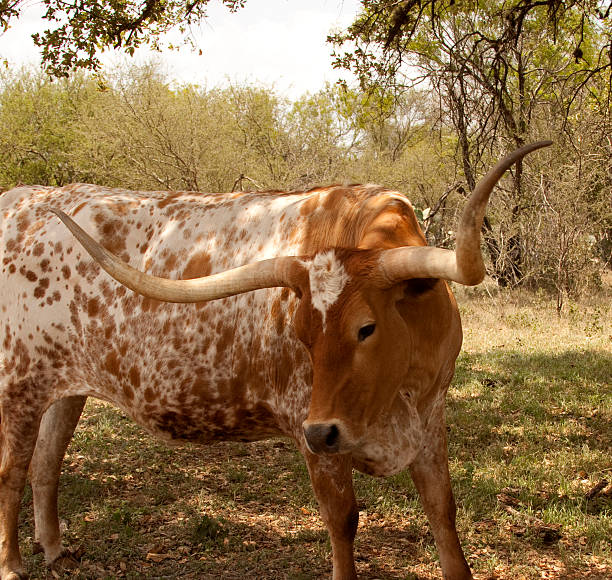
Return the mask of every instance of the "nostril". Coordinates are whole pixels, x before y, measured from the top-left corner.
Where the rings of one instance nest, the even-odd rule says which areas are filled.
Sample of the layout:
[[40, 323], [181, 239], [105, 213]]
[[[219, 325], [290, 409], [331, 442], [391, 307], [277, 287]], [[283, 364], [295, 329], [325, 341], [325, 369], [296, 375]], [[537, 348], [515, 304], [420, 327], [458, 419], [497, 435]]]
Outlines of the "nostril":
[[304, 427], [304, 433], [309, 449], [314, 453], [337, 453], [340, 448], [341, 433], [337, 425], [322, 423], [320, 424], [312, 424]]
[[330, 425], [329, 432], [325, 438], [325, 442], [328, 448], [332, 449], [333, 448], [337, 448], [337, 444], [339, 436], [339, 428], [335, 425]]

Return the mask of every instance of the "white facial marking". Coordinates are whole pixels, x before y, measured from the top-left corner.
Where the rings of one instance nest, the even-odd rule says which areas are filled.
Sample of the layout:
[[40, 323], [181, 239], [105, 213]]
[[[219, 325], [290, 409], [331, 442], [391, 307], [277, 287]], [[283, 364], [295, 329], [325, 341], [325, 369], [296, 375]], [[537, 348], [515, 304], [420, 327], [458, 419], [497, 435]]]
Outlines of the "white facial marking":
[[323, 324], [323, 330], [325, 333], [326, 318], [326, 314], [328, 310], [337, 300], [348, 281], [349, 277], [343, 265], [336, 256], [334, 251], [331, 250], [320, 254], [317, 254], [309, 265], [309, 274], [311, 297], [313, 307], [321, 312]]

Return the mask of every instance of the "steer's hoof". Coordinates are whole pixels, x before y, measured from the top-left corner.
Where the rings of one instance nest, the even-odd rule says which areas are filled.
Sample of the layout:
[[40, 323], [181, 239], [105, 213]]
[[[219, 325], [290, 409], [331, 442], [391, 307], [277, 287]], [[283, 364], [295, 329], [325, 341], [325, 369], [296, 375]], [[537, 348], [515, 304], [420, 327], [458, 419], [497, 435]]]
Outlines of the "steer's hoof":
[[80, 561], [83, 552], [81, 548], [78, 548], [73, 551], [66, 548], [49, 566], [52, 571], [59, 573], [69, 570], [77, 569], [80, 565]]

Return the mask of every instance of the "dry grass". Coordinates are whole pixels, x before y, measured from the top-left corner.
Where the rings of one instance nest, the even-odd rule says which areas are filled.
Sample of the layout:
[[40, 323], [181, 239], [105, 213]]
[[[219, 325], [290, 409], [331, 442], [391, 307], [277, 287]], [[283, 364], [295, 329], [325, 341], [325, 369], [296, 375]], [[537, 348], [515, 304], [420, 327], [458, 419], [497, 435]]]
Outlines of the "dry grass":
[[[492, 296], [460, 296], [465, 332], [465, 346], [447, 404], [452, 475], [459, 509], [458, 522], [465, 549], [478, 579], [603, 579], [612, 577], [612, 486], [606, 485], [589, 499], [589, 494], [604, 480], [612, 481], [612, 351], [609, 302], [573, 305], [559, 318], [551, 302], [539, 297], [516, 294]], [[330, 576], [330, 546], [311, 492], [305, 466], [289, 442], [277, 440], [247, 445], [229, 443], [202, 448], [187, 446], [171, 450], [151, 438], [109, 406], [90, 401], [66, 459], [59, 500], [69, 543], [85, 550], [80, 568], [65, 575], [80, 578], [211, 578], [312, 579]], [[439, 579], [436, 551], [416, 494], [406, 473], [381, 481], [357, 474], [355, 478], [361, 513], [356, 550], [358, 571], [363, 579]], [[48, 578], [40, 555], [32, 555], [31, 496], [25, 495], [21, 529], [23, 549], [32, 578]]]

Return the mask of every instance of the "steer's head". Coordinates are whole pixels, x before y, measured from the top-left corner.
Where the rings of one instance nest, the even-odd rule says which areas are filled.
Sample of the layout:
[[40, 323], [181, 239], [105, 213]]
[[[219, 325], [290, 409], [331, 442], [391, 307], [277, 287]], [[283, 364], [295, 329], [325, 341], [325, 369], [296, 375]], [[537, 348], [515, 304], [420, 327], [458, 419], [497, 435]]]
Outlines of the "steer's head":
[[[308, 416], [303, 425], [306, 442], [313, 453], [346, 453], [363, 445], [369, 427], [381, 418], [401, 390], [409, 395], [421, 383], [433, 384], [445, 361], [435, 359], [439, 344], [449, 334], [455, 337], [445, 348], [453, 361], [459, 349], [460, 333], [443, 279], [473, 286], [481, 282], [485, 272], [480, 250], [480, 231], [490, 193], [502, 174], [514, 163], [530, 152], [551, 143], [541, 142], [523, 147], [501, 160], [480, 182], [469, 199], [458, 227], [455, 251], [427, 246], [406, 246], [389, 249], [330, 249], [308, 257], [281, 257], [254, 263], [218, 274], [191, 280], [169, 280], [147, 275], [135, 270], [104, 249], [61, 211], [57, 214], [97, 262], [115, 279], [144, 296], [168, 302], [202, 302], [269, 287], [290, 287], [301, 298], [294, 322], [296, 333], [309, 351], [313, 365], [312, 397]], [[428, 368], [423, 359], [431, 362]]]
[[311, 403], [308, 417], [303, 425], [306, 442], [313, 453], [347, 452], [358, 446], [365, 435], [368, 428], [395, 397], [400, 386], [405, 383], [410, 364], [410, 346], [412, 339], [408, 321], [403, 318], [400, 306], [405, 299], [405, 283], [389, 284], [378, 271], [380, 251], [364, 250], [336, 250], [319, 253], [311, 260], [304, 262], [308, 275], [294, 322], [296, 333], [309, 351], [313, 366], [313, 379]]

